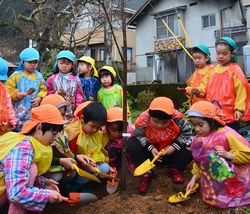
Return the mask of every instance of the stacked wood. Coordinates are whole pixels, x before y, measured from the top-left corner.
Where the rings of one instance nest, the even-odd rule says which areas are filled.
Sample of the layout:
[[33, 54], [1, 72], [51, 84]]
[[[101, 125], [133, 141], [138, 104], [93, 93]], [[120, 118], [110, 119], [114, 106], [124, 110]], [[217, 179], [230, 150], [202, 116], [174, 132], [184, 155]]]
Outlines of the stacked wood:
[[[177, 41], [173, 38], [168, 39], [155, 41], [155, 50], [156, 52], [163, 51], [169, 51], [174, 50], [181, 49], [181, 47]], [[182, 44], [184, 44], [185, 47], [185, 39], [182, 37], [178, 37], [178, 38]]]

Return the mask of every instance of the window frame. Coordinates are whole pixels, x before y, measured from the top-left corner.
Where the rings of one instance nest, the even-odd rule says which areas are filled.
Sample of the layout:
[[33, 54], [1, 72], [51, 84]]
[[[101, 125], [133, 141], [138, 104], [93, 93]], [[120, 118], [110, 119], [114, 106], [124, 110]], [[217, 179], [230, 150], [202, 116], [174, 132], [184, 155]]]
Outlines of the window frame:
[[[202, 29], [207, 29], [211, 28], [216, 27], [216, 14], [214, 13], [210, 13], [212, 14], [209, 14], [201, 16], [201, 21]], [[208, 26], [206, 27], [204, 27], [204, 20], [207, 16], [208, 20]], [[211, 25], [211, 17], [214, 17], [214, 25]]]
[[[173, 38], [172, 34], [168, 31], [166, 27], [161, 20], [162, 18], [167, 23], [170, 28], [178, 38], [179, 35], [180, 37], [180, 33], [178, 21], [178, 16], [174, 13], [169, 13], [171, 14], [166, 14], [160, 17], [157, 17], [156, 20], [156, 36], [157, 40], [160, 40], [169, 39]], [[159, 29], [163, 30], [167, 33], [161, 36], [159, 34]], [[173, 25], [172, 27], [170, 23], [171, 21], [173, 22], [172, 25]], [[171, 20], [171, 17], [173, 17], [173, 20]], [[160, 27], [159, 24], [159, 23], [161, 23]]]

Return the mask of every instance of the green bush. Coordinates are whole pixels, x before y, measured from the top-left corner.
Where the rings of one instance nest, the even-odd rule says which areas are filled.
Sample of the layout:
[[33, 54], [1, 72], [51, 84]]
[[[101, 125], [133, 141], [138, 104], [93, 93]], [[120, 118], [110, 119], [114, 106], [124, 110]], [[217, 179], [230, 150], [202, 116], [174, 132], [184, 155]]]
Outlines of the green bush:
[[154, 92], [147, 90], [145, 90], [141, 92], [138, 95], [137, 101], [137, 105], [139, 110], [143, 110], [143, 111], [147, 109], [152, 101], [156, 96]]

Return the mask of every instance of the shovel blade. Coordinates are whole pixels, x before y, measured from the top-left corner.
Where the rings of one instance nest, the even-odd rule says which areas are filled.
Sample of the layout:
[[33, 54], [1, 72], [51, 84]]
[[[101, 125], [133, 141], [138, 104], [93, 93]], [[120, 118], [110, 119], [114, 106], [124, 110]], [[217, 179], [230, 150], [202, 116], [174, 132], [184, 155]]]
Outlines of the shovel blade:
[[134, 176], [139, 176], [144, 174], [148, 171], [155, 167], [155, 163], [154, 165], [150, 160], [151, 159], [147, 159], [147, 160], [137, 167], [134, 172]]
[[177, 194], [173, 195], [169, 197], [168, 201], [171, 203], [177, 203], [190, 199], [190, 198], [186, 196], [181, 192], [180, 192]]
[[96, 172], [97, 172], [100, 177], [113, 180], [118, 181], [120, 180], [118, 178], [105, 173], [103, 173], [97, 168], [99, 167], [95, 167]]
[[109, 193], [107, 194], [112, 194], [116, 192], [117, 189], [119, 184], [117, 181], [111, 180], [113, 181], [108, 181], [107, 184], [106, 191]]
[[81, 176], [89, 179], [96, 182], [101, 183], [101, 182], [98, 178], [91, 174], [87, 172], [86, 172], [83, 170], [79, 168], [78, 167], [77, 165], [73, 164], [74, 169], [75, 169], [79, 176], [80, 175]]

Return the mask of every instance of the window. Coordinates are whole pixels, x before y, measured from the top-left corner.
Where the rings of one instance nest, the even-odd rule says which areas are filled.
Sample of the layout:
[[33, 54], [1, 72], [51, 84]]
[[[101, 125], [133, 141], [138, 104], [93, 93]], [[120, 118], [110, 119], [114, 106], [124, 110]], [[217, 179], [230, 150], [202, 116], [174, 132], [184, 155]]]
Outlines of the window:
[[99, 52], [99, 61], [104, 61], [104, 49], [100, 49]]
[[[128, 47], [127, 48], [127, 60], [128, 62], [132, 62], [132, 48]], [[122, 50], [123, 51], [123, 47]], [[123, 53], [124, 52], [122, 52], [122, 53]]]
[[95, 59], [96, 57], [96, 49], [91, 48], [90, 52], [90, 56]]
[[177, 15], [170, 15], [162, 17], [156, 19], [156, 23], [157, 29], [156, 28], [157, 39], [160, 39], [172, 37], [171, 33], [168, 31], [166, 27], [162, 21], [162, 19], [163, 19], [173, 32], [176, 35], [178, 35], [178, 22]]
[[210, 15], [202, 16], [202, 27], [203, 29], [211, 27], [216, 26], [215, 14], [208, 14]]
[[147, 56], [147, 67], [153, 67], [153, 56]]

